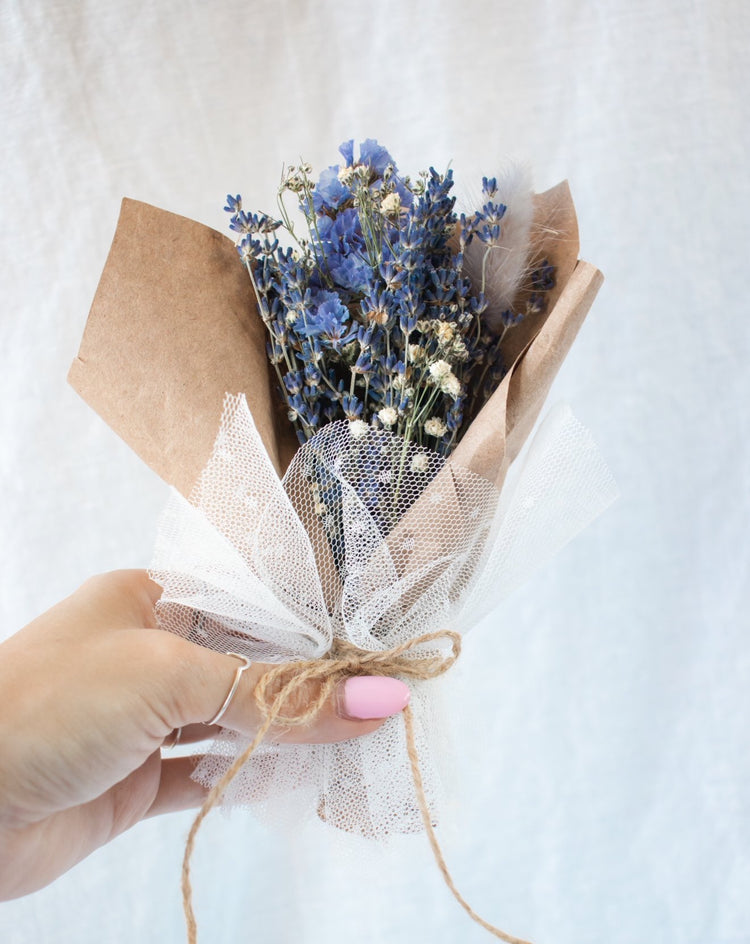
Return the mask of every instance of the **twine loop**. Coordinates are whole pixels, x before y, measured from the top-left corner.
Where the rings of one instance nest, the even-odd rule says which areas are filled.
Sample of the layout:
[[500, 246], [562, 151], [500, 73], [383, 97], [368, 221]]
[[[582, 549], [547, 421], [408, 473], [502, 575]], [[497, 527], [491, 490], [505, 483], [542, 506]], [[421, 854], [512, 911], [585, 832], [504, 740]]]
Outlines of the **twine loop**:
[[[256, 684], [254, 695], [257, 704], [264, 717], [281, 726], [303, 725], [313, 720], [339, 683], [346, 678], [359, 675], [400, 676], [416, 680], [425, 680], [435, 678], [447, 672], [458, 659], [461, 649], [461, 635], [448, 629], [424, 634], [385, 651], [362, 650], [345, 640], [335, 640], [329, 652], [321, 659], [285, 663], [267, 671]], [[451, 647], [451, 652], [421, 655], [417, 652], [418, 648], [438, 640], [448, 641]], [[312, 698], [299, 699], [300, 693], [309, 694], [305, 687], [311, 682], [319, 683]]]

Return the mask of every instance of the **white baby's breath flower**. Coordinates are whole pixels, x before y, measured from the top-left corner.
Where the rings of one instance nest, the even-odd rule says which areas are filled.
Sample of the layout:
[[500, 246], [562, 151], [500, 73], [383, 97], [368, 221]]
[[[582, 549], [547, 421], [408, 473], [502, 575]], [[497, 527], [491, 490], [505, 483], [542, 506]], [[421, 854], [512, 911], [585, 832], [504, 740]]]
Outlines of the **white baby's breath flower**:
[[427, 435], [433, 436], [439, 438], [445, 435], [447, 428], [444, 422], [438, 417], [432, 417], [424, 422], [424, 430]]
[[446, 377], [441, 385], [441, 390], [455, 399], [462, 393], [462, 385], [459, 379], [455, 375], [451, 374], [450, 376]]
[[449, 362], [442, 360], [438, 360], [430, 365], [429, 371], [432, 378], [439, 387], [442, 392], [446, 393], [455, 398], [459, 396], [462, 390], [461, 382], [455, 375]]
[[411, 471], [416, 472], [423, 472], [427, 471], [429, 463], [428, 455], [420, 453], [413, 456], [411, 462]]
[[360, 439], [367, 435], [369, 427], [363, 420], [358, 419], [350, 422], [349, 427], [350, 435], [355, 439]]
[[452, 374], [452, 369], [450, 364], [446, 360], [440, 359], [431, 364], [429, 368], [429, 372], [431, 376], [438, 384], [442, 384], [445, 378]]
[[351, 183], [354, 177], [354, 168], [350, 166], [345, 166], [340, 169], [337, 176], [339, 181], [342, 185], [347, 186]]
[[398, 418], [397, 411], [392, 407], [384, 407], [377, 413], [378, 417], [384, 426], [391, 427], [397, 422]]
[[393, 192], [384, 197], [381, 204], [381, 211], [384, 216], [394, 216], [398, 215], [401, 209], [401, 201], [398, 193]]

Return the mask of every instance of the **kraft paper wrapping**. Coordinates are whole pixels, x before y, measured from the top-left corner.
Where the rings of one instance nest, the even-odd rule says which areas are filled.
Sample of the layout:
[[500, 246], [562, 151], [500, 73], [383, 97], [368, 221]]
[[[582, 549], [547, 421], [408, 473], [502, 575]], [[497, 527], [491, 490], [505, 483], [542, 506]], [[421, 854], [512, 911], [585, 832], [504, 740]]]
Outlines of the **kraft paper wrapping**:
[[266, 351], [266, 329], [256, 311], [251, 283], [237, 256], [232, 240], [206, 226], [140, 202], [125, 198], [110, 252], [88, 318], [80, 349], [67, 377], [73, 387], [156, 473], [187, 497], [210, 455], [219, 426], [225, 393], [244, 391], [259, 433], [277, 470], [283, 472], [298, 444], [276, 392], [271, 389]]
[[[257, 311], [251, 285], [230, 238], [189, 219], [125, 198], [112, 246], [88, 317], [81, 345], [67, 378], [74, 388], [157, 474], [187, 497], [211, 453], [226, 393], [244, 392], [263, 443], [278, 473], [283, 474], [298, 445], [272, 382], [266, 356], [266, 329]], [[507, 333], [503, 356], [513, 366], [463, 436], [451, 458], [453, 464], [464, 466], [501, 486], [507, 468], [531, 430], [555, 376], [568, 351], [603, 279], [596, 267], [578, 260], [578, 235], [575, 211], [566, 182], [536, 197], [533, 259], [547, 258], [556, 265], [556, 282], [546, 314], [526, 319]]]
[[451, 463], [468, 468], [488, 479], [501, 488], [509, 465], [517, 455], [533, 427], [552, 383], [584, 319], [603, 280], [601, 273], [591, 264], [578, 260], [579, 243], [576, 215], [568, 185], [564, 182], [535, 197], [535, 213], [533, 227], [533, 260], [549, 259], [556, 267], [556, 286], [549, 295], [546, 312], [526, 318], [508, 332], [502, 348], [505, 363], [511, 366], [500, 385], [466, 431], [451, 457]]

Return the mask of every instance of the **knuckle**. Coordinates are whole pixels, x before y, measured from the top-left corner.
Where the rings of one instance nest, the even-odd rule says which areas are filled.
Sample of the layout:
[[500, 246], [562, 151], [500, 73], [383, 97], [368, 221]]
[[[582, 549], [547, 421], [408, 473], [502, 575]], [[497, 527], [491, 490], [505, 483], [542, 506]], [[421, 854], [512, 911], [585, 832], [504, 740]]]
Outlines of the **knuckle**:
[[121, 569], [117, 570], [107, 571], [91, 576], [83, 582], [82, 587], [100, 590], [123, 591], [134, 591], [143, 585], [143, 571]]
[[128, 614], [132, 621], [143, 627], [154, 628], [156, 624], [154, 605], [157, 597], [156, 586], [150, 579], [146, 571], [133, 569], [129, 570], [124, 569], [101, 573], [88, 578], [77, 591], [84, 597], [91, 597], [114, 609], [121, 614]]

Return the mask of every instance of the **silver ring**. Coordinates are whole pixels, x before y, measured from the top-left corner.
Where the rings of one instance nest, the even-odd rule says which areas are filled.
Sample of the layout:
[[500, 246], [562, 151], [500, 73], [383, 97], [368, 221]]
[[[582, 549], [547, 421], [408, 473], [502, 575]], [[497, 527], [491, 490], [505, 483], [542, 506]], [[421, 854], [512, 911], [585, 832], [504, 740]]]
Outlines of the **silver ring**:
[[227, 711], [239, 685], [242, 673], [248, 669], [252, 663], [246, 656], [233, 652], [227, 652], [226, 655], [234, 657], [241, 660], [243, 664], [237, 668], [231, 687], [224, 701], [215, 716], [208, 721], [204, 722], [207, 726], [217, 724]]
[[183, 728], [178, 726], [174, 731], [170, 741], [167, 743], [165, 739], [162, 746], [171, 749], [175, 748], [179, 743], [181, 739]]

